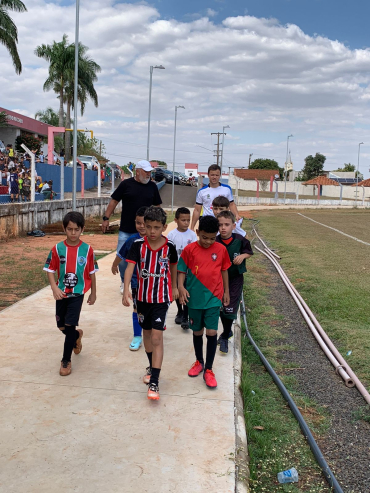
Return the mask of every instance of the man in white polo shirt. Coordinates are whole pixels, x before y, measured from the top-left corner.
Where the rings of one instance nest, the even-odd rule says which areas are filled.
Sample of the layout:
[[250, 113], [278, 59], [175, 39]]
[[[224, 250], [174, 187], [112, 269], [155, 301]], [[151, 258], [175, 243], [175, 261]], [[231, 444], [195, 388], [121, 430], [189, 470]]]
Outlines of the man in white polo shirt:
[[202, 207], [203, 207], [203, 216], [209, 215], [213, 216], [212, 203], [215, 198], [219, 196], [224, 196], [229, 200], [230, 204], [229, 208], [236, 218], [236, 221], [239, 221], [240, 217], [234, 201], [231, 186], [220, 183], [221, 173], [221, 168], [217, 165], [211, 165], [208, 169], [209, 184], [201, 188], [198, 192], [196, 198], [196, 202], [192, 218], [191, 229], [194, 230], [196, 224], [199, 219]]

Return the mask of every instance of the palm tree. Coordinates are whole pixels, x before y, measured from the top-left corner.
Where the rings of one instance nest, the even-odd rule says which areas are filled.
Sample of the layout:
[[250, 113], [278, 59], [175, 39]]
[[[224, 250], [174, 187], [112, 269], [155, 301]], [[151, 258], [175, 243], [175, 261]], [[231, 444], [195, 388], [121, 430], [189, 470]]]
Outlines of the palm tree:
[[7, 115], [5, 111], [1, 111], [0, 114], [0, 127], [7, 127], [9, 126], [8, 123]]
[[67, 80], [69, 80], [74, 69], [74, 51], [68, 43], [68, 38], [66, 34], [64, 34], [61, 42], [56, 42], [54, 41], [52, 45], [44, 45], [39, 46], [35, 49], [35, 53], [38, 57], [43, 58], [49, 62], [49, 75], [45, 82], [43, 88], [45, 92], [51, 89], [59, 93], [59, 121], [58, 126], [62, 127], [64, 110], [63, 106], [64, 100], [64, 91]]
[[[96, 108], [98, 105], [98, 97], [93, 83], [98, 80], [96, 73], [101, 71], [101, 67], [86, 55], [88, 47], [79, 42], [78, 83], [78, 99], [80, 106], [81, 115], [83, 115], [88, 98], [90, 97]], [[66, 119], [66, 127], [70, 129], [71, 121], [71, 111], [74, 107], [74, 72], [72, 76], [68, 81], [65, 88], [65, 99], [67, 104]], [[70, 154], [70, 134], [68, 131], [65, 137], [66, 159], [69, 160]], [[75, 46], [73, 43], [73, 49], [73, 51]]]
[[22, 70], [22, 66], [17, 48], [18, 38], [18, 31], [16, 26], [7, 11], [10, 10], [17, 12], [24, 12], [28, 10], [21, 0], [0, 0], [0, 43], [6, 47], [10, 54], [16, 73], [20, 74]]
[[59, 117], [57, 112], [50, 107], [48, 107], [44, 110], [38, 110], [35, 115], [35, 119], [36, 119], [47, 124], [54, 126], [58, 126], [59, 122]]

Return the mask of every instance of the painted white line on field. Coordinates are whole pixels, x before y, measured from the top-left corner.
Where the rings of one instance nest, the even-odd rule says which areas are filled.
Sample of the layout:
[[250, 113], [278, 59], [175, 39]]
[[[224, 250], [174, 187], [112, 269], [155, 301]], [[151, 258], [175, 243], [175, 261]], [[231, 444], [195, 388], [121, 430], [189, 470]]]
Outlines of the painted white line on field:
[[341, 234], [354, 240], [363, 244], [370, 246], [370, 243], [368, 243], [353, 236], [347, 234], [339, 230], [324, 224], [319, 222], [300, 213], [296, 213], [299, 215], [303, 217], [312, 221], [313, 222], [330, 229]]

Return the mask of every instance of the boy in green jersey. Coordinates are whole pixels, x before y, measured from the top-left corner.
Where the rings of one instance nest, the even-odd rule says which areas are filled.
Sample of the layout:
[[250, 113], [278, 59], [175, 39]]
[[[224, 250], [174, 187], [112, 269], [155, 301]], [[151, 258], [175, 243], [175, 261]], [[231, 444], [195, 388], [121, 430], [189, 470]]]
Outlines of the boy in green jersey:
[[[217, 382], [212, 368], [217, 346], [217, 333], [220, 308], [229, 304], [229, 291], [227, 270], [231, 265], [227, 251], [223, 245], [215, 242], [219, 228], [217, 218], [207, 215], [199, 219], [199, 228], [196, 232], [198, 236], [198, 241], [187, 245], [182, 252], [178, 265], [178, 280], [180, 303], [188, 305], [189, 323], [190, 327], [193, 331], [193, 339], [196, 361], [188, 372], [189, 377], [196, 377], [204, 370], [203, 378], [208, 388], [217, 388]], [[205, 365], [203, 358], [203, 338], [204, 326], [206, 330], [207, 346]], [[186, 289], [184, 285], [184, 281], [187, 274]]]
[[247, 271], [245, 263], [245, 260], [250, 257], [253, 253], [249, 240], [242, 236], [234, 232], [235, 224], [235, 217], [231, 211], [225, 210], [217, 215], [220, 233], [217, 237], [216, 241], [226, 247], [231, 263], [231, 265], [228, 270], [230, 301], [228, 305], [224, 305], [220, 314], [221, 321], [223, 325], [223, 332], [220, 336], [218, 342], [222, 353], [228, 353], [228, 341], [232, 334], [231, 328], [234, 320], [236, 319], [242, 293], [244, 279], [243, 274]]
[[[75, 328], [78, 326], [80, 314], [85, 293], [91, 289], [87, 302], [90, 306], [96, 302], [96, 273], [98, 268], [92, 248], [88, 244], [81, 242], [80, 237], [84, 229], [85, 221], [82, 214], [76, 211], [67, 213], [63, 219], [63, 228], [66, 234], [66, 240], [55, 245], [50, 252], [43, 269], [47, 272], [49, 282], [56, 302], [56, 319], [58, 328], [65, 334], [64, 350], [60, 370], [60, 376], [68, 376], [71, 372], [71, 360], [72, 350], [76, 354], [81, 353], [83, 331]], [[55, 272], [57, 272], [58, 280], [55, 280]]]

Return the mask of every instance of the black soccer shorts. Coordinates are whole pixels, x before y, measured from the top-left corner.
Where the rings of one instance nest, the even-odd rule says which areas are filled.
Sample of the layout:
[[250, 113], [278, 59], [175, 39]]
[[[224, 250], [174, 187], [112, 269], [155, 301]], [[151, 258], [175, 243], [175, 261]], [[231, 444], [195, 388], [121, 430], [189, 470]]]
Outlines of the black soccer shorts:
[[139, 323], [143, 330], [149, 330], [153, 329], [162, 331], [166, 329], [166, 320], [168, 309], [171, 303], [149, 303], [137, 300], [137, 314]]

